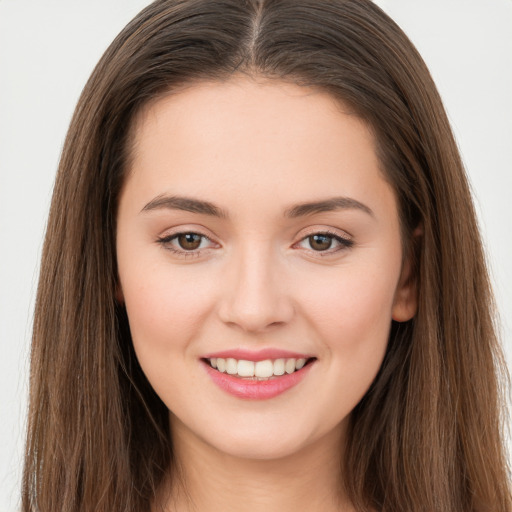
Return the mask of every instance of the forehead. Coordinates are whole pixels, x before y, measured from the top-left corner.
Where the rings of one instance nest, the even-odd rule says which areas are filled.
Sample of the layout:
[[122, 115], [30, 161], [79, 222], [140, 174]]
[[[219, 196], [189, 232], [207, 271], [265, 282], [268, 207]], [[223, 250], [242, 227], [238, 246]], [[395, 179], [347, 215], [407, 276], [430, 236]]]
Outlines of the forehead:
[[[225, 81], [204, 81], [183, 86], [148, 103], [136, 117], [132, 133], [135, 150], [146, 149], [158, 143], [162, 136], [169, 140], [178, 136], [182, 144], [186, 138], [195, 139], [194, 147], [196, 151], [199, 144], [217, 148], [235, 147], [250, 138], [255, 142], [254, 149], [261, 159], [265, 150], [284, 142], [293, 143], [292, 149], [305, 149], [323, 139], [326, 146], [334, 140], [341, 147], [344, 138], [339, 138], [342, 118], [351, 124], [350, 130], [357, 132], [356, 136], [373, 146], [373, 135], [365, 122], [357, 116], [349, 106], [320, 89], [301, 86], [277, 80], [237, 76]], [[259, 142], [268, 144], [255, 145]]]
[[132, 163], [127, 183], [146, 196], [165, 194], [224, 197], [232, 202], [238, 197], [245, 201], [250, 195], [261, 207], [271, 194], [279, 193], [291, 203], [335, 195], [379, 194], [387, 185], [380, 170], [373, 135], [368, 126], [347, 107], [325, 92], [278, 81], [235, 78], [224, 82], [205, 82], [194, 84], [160, 98], [147, 106], [136, 119], [133, 132]]

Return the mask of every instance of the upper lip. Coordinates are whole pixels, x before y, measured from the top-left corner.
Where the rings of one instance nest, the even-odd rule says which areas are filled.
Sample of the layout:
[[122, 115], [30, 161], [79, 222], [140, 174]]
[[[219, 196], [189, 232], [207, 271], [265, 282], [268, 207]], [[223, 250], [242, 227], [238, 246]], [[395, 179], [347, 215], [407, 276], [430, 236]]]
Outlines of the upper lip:
[[289, 359], [293, 358], [298, 359], [309, 359], [314, 356], [308, 354], [295, 352], [274, 348], [268, 348], [257, 350], [251, 350], [239, 348], [240, 349], [235, 349], [225, 350], [205, 355], [203, 359], [220, 358], [226, 359], [231, 358], [239, 360], [244, 360], [256, 362], [271, 359]]

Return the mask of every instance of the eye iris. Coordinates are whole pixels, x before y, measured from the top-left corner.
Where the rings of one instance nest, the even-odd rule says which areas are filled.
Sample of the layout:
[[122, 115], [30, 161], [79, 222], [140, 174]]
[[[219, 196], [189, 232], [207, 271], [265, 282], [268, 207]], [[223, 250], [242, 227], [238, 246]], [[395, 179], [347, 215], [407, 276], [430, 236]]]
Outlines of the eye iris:
[[186, 233], [178, 235], [178, 242], [181, 248], [185, 250], [194, 250], [200, 247], [201, 241], [202, 236], [194, 233]]
[[319, 251], [324, 251], [328, 249], [332, 246], [332, 237], [327, 235], [317, 234], [309, 237], [309, 242], [312, 249]]

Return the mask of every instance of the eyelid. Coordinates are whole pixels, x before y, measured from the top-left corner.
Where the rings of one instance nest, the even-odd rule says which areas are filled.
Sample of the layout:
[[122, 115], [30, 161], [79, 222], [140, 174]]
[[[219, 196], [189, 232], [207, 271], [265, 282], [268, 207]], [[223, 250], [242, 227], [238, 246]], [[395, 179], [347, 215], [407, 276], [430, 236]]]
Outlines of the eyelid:
[[[213, 248], [220, 247], [220, 244], [214, 241], [212, 236], [207, 235], [200, 229], [193, 227], [188, 228], [181, 226], [174, 230], [163, 235], [159, 235], [155, 241], [163, 247], [163, 248], [181, 257], [199, 257], [203, 252]], [[187, 234], [194, 234], [199, 236], [204, 240], [208, 240], [213, 247], [205, 247], [192, 250], [188, 250], [180, 248], [172, 244], [173, 241], [177, 239], [180, 235], [184, 235]]]
[[[181, 257], [199, 257], [203, 252], [213, 248], [217, 248], [221, 245], [215, 241], [212, 236], [205, 234], [202, 229], [198, 229], [194, 227], [189, 228], [181, 226], [163, 235], [158, 236], [156, 242], [169, 251]], [[310, 237], [317, 235], [322, 235], [331, 238], [335, 241], [337, 246], [333, 248], [331, 247], [325, 250], [319, 250], [302, 248], [317, 257], [324, 257], [335, 254], [341, 251], [350, 249], [354, 244], [352, 236], [345, 232], [341, 232], [332, 228], [324, 228], [317, 226], [302, 232], [298, 241], [293, 244], [291, 248], [297, 248]], [[187, 250], [174, 245], [171, 243], [180, 236], [180, 235], [193, 234], [200, 236], [204, 240], [210, 242], [210, 247], [206, 247]]]
[[333, 239], [337, 242], [338, 246], [339, 247], [326, 249], [325, 251], [319, 251], [312, 249], [304, 249], [308, 252], [320, 257], [331, 256], [338, 253], [338, 252], [350, 249], [354, 244], [352, 237], [345, 232], [343, 234], [338, 231], [331, 228], [326, 228], [317, 227], [309, 229], [309, 231], [300, 235], [299, 241], [292, 246], [296, 247], [310, 237], [317, 235], [322, 235], [327, 236]]

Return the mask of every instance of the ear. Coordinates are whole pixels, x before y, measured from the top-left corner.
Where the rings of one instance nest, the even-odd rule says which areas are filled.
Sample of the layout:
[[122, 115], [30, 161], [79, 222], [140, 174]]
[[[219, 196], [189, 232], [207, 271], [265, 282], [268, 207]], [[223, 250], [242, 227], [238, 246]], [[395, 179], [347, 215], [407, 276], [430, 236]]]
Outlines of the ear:
[[400, 277], [395, 294], [392, 310], [392, 319], [398, 322], [405, 322], [413, 318], [417, 311], [418, 303], [418, 293], [417, 284], [416, 265], [414, 264], [416, 249], [421, 241], [423, 233], [423, 229], [419, 226], [413, 233], [411, 241], [411, 247], [403, 263]]

